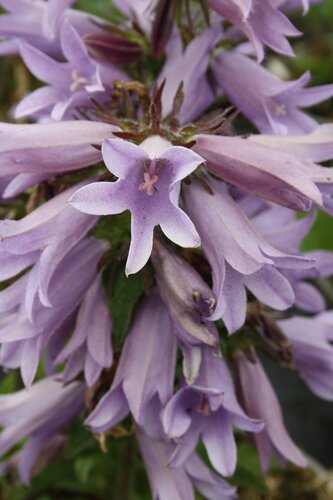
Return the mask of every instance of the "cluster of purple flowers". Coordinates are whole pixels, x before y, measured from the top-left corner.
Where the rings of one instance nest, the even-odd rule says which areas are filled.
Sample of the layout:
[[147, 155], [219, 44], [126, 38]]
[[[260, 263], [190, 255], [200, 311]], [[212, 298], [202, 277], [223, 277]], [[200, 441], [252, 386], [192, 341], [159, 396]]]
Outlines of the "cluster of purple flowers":
[[[214, 0], [184, 2], [180, 0], [114, 0], [124, 22], [118, 26], [71, 7], [75, 0], [0, 0], [6, 12], [0, 16], [0, 55], [19, 54], [28, 69], [43, 84], [23, 98], [12, 111], [13, 118], [27, 118], [35, 124], [0, 124], [0, 201], [5, 217], [0, 223], [0, 362], [4, 371], [19, 369], [25, 388], [14, 394], [0, 396], [0, 454], [4, 454], [23, 438], [28, 438], [18, 455], [19, 479], [28, 483], [33, 466], [45, 447], [60, 447], [66, 426], [84, 410], [87, 387], [96, 406], [87, 408], [85, 424], [103, 440], [126, 418], [130, 417], [148, 474], [154, 500], [193, 499], [195, 488], [207, 499], [235, 498], [236, 490], [219, 476], [233, 476], [238, 458], [233, 426], [252, 435], [263, 471], [268, 471], [273, 454], [282, 465], [287, 461], [305, 467], [305, 458], [287, 433], [277, 397], [261, 363], [262, 352], [268, 352], [276, 362], [296, 370], [312, 391], [323, 399], [333, 400], [333, 316], [313, 280], [333, 275], [333, 254], [322, 251], [302, 253], [299, 247], [315, 220], [317, 208], [333, 214], [333, 176], [330, 169], [319, 164], [333, 158], [333, 124], [319, 124], [302, 109], [333, 96], [333, 85], [307, 88], [309, 73], [294, 81], [283, 81], [262, 65], [265, 47], [288, 56], [294, 55], [287, 37], [300, 35], [286, 15], [293, 8], [309, 9], [309, 0]], [[137, 305], [120, 351], [113, 353], [111, 338], [112, 269], [120, 266], [125, 274], [144, 273], [145, 289]], [[127, 211], [131, 214], [130, 245], [115, 246], [111, 238], [99, 238], [95, 232], [103, 215], [111, 228], [120, 213]], [[235, 117], [221, 108], [222, 95], [258, 132], [238, 136]], [[196, 452], [200, 440], [205, 448], [214, 473]], [[40, 363], [46, 377], [33, 383]], [[22, 212], [22, 200], [28, 199], [26, 214]], [[296, 216], [296, 210], [308, 213], [302, 218]], [[221, 338], [229, 349], [221, 350]]]

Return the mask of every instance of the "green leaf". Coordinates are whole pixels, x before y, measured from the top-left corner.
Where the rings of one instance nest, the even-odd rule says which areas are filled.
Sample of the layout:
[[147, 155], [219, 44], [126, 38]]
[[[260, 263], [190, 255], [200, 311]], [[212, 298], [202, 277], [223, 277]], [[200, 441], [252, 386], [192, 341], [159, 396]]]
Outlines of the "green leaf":
[[116, 277], [114, 284], [114, 291], [109, 301], [113, 322], [113, 334], [115, 338], [121, 342], [129, 326], [134, 308], [144, 289], [144, 282], [142, 273], [131, 275], [127, 278], [124, 273], [124, 269], [120, 269]]
[[230, 483], [252, 490], [262, 493], [266, 493], [266, 488], [263, 477], [260, 470], [260, 466], [258, 456], [255, 448], [250, 442], [243, 442], [238, 445], [237, 452], [238, 459], [236, 472], [230, 479]]
[[324, 249], [333, 251], [332, 226], [332, 217], [322, 211], [318, 211], [317, 217], [309, 233], [304, 240], [302, 246], [302, 251], [308, 251], [318, 249]]

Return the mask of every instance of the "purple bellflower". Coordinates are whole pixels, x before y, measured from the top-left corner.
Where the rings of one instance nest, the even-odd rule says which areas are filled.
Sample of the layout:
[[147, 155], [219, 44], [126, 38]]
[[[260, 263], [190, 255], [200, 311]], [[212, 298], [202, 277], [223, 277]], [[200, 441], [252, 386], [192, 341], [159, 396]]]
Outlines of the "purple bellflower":
[[28, 482], [31, 474], [31, 470], [41, 450], [45, 444], [79, 414], [83, 406], [83, 384], [77, 382], [64, 386], [54, 378], [45, 378], [32, 386], [30, 390], [24, 389], [15, 393], [0, 396], [0, 424], [3, 429], [0, 435], [0, 454], [4, 454], [23, 438], [28, 438], [20, 457], [18, 466], [21, 480]]
[[35, 76], [49, 85], [36, 90], [24, 98], [17, 106], [15, 112], [15, 118], [31, 115], [44, 110], [55, 120], [60, 120], [66, 116], [70, 116], [74, 108], [88, 106], [90, 97], [107, 99], [106, 89], [103, 82], [107, 82], [110, 86], [115, 79], [126, 80], [127, 78], [124, 72], [115, 67], [98, 64], [91, 59], [81, 38], [69, 22], [63, 22], [60, 33], [60, 41], [63, 53], [68, 62], [58, 62], [34, 47], [25, 43], [20, 44], [20, 53], [26, 65]]
[[245, 354], [238, 354], [236, 358], [236, 364], [239, 383], [243, 402], [246, 410], [251, 417], [264, 420], [265, 425], [264, 429], [252, 436], [258, 452], [263, 474], [268, 471], [273, 453], [282, 465], [288, 460], [301, 467], [306, 467], [306, 461], [302, 454], [290, 438], [285, 428], [282, 413], [276, 396], [273, 388], [262, 367], [258, 358], [253, 352], [251, 357], [255, 358], [249, 361]]
[[[310, 81], [310, 72], [304, 74], [296, 81], [282, 81], [276, 76], [253, 60], [238, 52], [225, 51], [217, 57], [212, 66], [216, 80], [231, 101], [257, 128], [261, 132], [265, 134], [292, 135], [298, 135], [313, 131], [317, 125], [316, 121], [308, 115], [298, 109], [316, 104], [333, 96], [333, 85], [324, 85], [316, 87], [303, 88]], [[242, 78], [246, 71], [246, 79]]]
[[214, 325], [206, 320], [213, 312], [216, 302], [214, 294], [205, 282], [193, 267], [161, 243], [156, 239], [154, 243], [154, 247], [152, 257], [152, 261], [156, 271], [157, 281], [161, 295], [168, 308], [175, 327], [175, 331], [181, 342], [187, 345], [196, 345], [207, 344], [211, 346], [217, 346], [217, 337]]
[[229, 332], [232, 333], [244, 324], [246, 311], [246, 297], [245, 286], [264, 303], [275, 309], [282, 310], [289, 308], [293, 303], [295, 298], [292, 288], [287, 279], [280, 272], [279, 268], [307, 268], [313, 266], [313, 260], [294, 255], [284, 253], [270, 245], [254, 228], [228, 193], [225, 185], [217, 180], [202, 177], [201, 181], [194, 181], [186, 187], [185, 194], [186, 202], [189, 213], [201, 237], [203, 250], [212, 268], [213, 288], [217, 298], [216, 307], [209, 319], [218, 319], [222, 317]]
[[168, 500], [171, 498], [175, 500], [194, 500], [194, 495], [193, 486], [196, 487], [207, 500], [231, 500], [235, 498], [235, 488], [231, 487], [217, 475], [210, 471], [196, 453], [192, 453], [182, 466], [175, 468], [171, 468], [166, 465], [168, 458], [172, 452], [174, 445], [166, 440], [156, 440], [147, 435], [142, 429], [138, 429], [137, 433], [137, 437], [142, 455], [146, 466], [154, 499], [163, 500]]
[[215, 26], [203, 32], [202, 36], [196, 37], [183, 51], [183, 45], [179, 32], [175, 30], [170, 39], [167, 48], [167, 59], [158, 78], [159, 85], [165, 80], [165, 85], [163, 90], [162, 99], [163, 114], [166, 116], [172, 111], [173, 102], [180, 84], [183, 83], [184, 100], [181, 107], [178, 117], [181, 123], [193, 120], [199, 116], [214, 101], [214, 93], [206, 75], [208, 67], [211, 50], [218, 42], [221, 37], [221, 29]]
[[326, 312], [310, 318], [296, 316], [292, 318], [279, 321], [278, 324], [287, 338], [293, 349], [293, 361], [301, 377], [313, 392], [320, 397], [332, 401], [333, 399], [333, 348], [331, 344], [333, 337], [333, 317], [331, 312]]
[[102, 148], [103, 158], [108, 169], [119, 178], [117, 182], [103, 182], [93, 183], [78, 190], [69, 200], [73, 207], [83, 212], [98, 215], [117, 214], [129, 209], [132, 217], [131, 224], [131, 242], [126, 267], [126, 274], [136, 273], [145, 265], [151, 253], [153, 242], [153, 235], [154, 227], [159, 225], [166, 236], [177, 244], [184, 247], [194, 247], [200, 245], [200, 239], [192, 223], [188, 217], [178, 206], [178, 202], [182, 180], [196, 169], [204, 161], [201, 157], [190, 150], [183, 147], [172, 146], [166, 141], [156, 136], [147, 139], [140, 147], [120, 139], [104, 141]]
[[1, 353], [1, 364], [8, 368], [20, 368], [23, 381], [26, 386], [30, 386], [35, 375], [41, 355], [51, 338], [75, 311], [97, 275], [97, 265], [105, 250], [104, 244], [92, 238], [87, 238], [75, 246], [63, 259], [56, 269], [50, 282], [50, 289], [49, 300], [53, 307], [46, 307], [40, 303], [38, 292], [38, 263], [28, 272], [0, 293], [0, 312], [7, 314], [8, 321], [4, 323], [0, 331]]
[[277, 8], [273, 4], [270, 0], [207, 0], [207, 4], [219, 14], [230, 22], [247, 36], [253, 45], [258, 59], [261, 62], [264, 56], [264, 46], [266, 45], [277, 52], [287, 55], [293, 55], [293, 51], [286, 37], [287, 36], [298, 36], [300, 33], [283, 13]]
[[273, 155], [272, 148], [259, 144], [253, 147], [253, 142], [241, 138], [209, 135], [197, 135], [194, 150], [206, 160], [205, 166], [210, 172], [231, 184], [253, 195], [296, 210], [303, 211], [309, 210], [313, 203], [320, 206], [323, 202], [320, 191], [316, 184], [321, 182], [332, 183], [332, 175], [329, 168], [321, 167], [292, 154], [276, 149]]
[[[48, 174], [50, 178], [56, 173], [80, 169], [102, 161], [102, 155], [100, 150], [92, 145], [100, 146], [105, 138], [112, 138], [112, 133], [118, 128], [105, 123], [89, 121], [69, 121], [62, 123], [49, 123], [25, 125], [1, 123], [0, 128], [1, 143], [0, 148], [0, 176], [13, 175], [19, 174], [25, 177], [20, 181], [27, 180], [26, 174]], [[8, 186], [7, 196], [13, 195]], [[33, 179], [26, 188], [35, 183]]]
[[203, 358], [199, 375], [194, 385], [182, 387], [170, 400], [166, 406], [162, 416], [164, 429], [168, 437], [175, 440], [177, 445], [169, 460], [171, 466], [177, 467], [185, 462], [195, 449], [197, 442], [201, 438], [207, 451], [211, 464], [221, 475], [228, 476], [233, 475], [236, 465], [236, 445], [232, 428], [233, 424], [242, 429], [252, 432], [259, 432], [263, 426], [262, 421], [249, 418], [242, 410], [236, 398], [233, 383], [227, 365], [221, 357], [215, 356], [206, 348], [203, 353]]
[[176, 341], [168, 313], [157, 292], [153, 292], [141, 304], [124, 345], [115, 377], [112, 386], [86, 420], [86, 424], [95, 432], [104, 432], [116, 425], [131, 412], [135, 420], [139, 425], [143, 426], [148, 415], [152, 414], [155, 421], [150, 430], [157, 428], [155, 432], [159, 433], [158, 426], [159, 415], [157, 409], [161, 404], [165, 405], [172, 393], [176, 351]]
[[[333, 252], [319, 250], [303, 253], [302, 246], [320, 208], [333, 216], [333, 173], [320, 163], [333, 159], [333, 125], [318, 123], [301, 110], [333, 96], [333, 85], [308, 88], [309, 72], [294, 81], [282, 81], [257, 61], [262, 61], [265, 47], [286, 55], [294, 55], [287, 37], [300, 34], [286, 16], [291, 8], [303, 7], [304, 12], [314, 0], [208, 0], [204, 2], [181, 2], [162, 0], [114, 0], [116, 24], [77, 10], [85, 3], [72, 0], [0, 0], [0, 55], [19, 53], [27, 70], [37, 78], [37, 87], [15, 107], [16, 117], [28, 117], [38, 124], [0, 124], [0, 255], [0, 367], [3, 371], [18, 370], [26, 389], [0, 398], [0, 454], [12, 453], [5, 467], [16, 467], [21, 481], [28, 482], [40, 465], [45, 465], [67, 442], [66, 426], [83, 411], [86, 425], [102, 441], [124, 430], [128, 440], [136, 438], [146, 467], [154, 500], [194, 500], [197, 490], [208, 500], [235, 499], [235, 489], [220, 478], [234, 474], [238, 452], [233, 427], [249, 433], [256, 446], [263, 472], [268, 471], [272, 455], [283, 465], [288, 461], [304, 467], [304, 457], [288, 435], [276, 395], [260, 363], [261, 355], [268, 354], [278, 363], [296, 369], [315, 395], [333, 401], [333, 313], [326, 310], [326, 297], [315, 280], [333, 275]], [[239, 123], [225, 106], [226, 98], [242, 113], [246, 127], [255, 125], [259, 133], [242, 137]], [[202, 443], [214, 472], [200, 459], [196, 449]], [[130, 325], [124, 336], [119, 333], [120, 316]], [[131, 228], [126, 216], [109, 217], [128, 211], [131, 217]], [[43, 368], [45, 379], [32, 384]], [[114, 356], [112, 338], [117, 339]], [[298, 218], [297, 211], [309, 212]]]
[[0, 44], [0, 54], [10, 54], [18, 52], [19, 48], [19, 40], [23, 40], [48, 54], [59, 57], [62, 53], [59, 38], [60, 26], [65, 19], [69, 21], [80, 35], [94, 31], [100, 31], [98, 23], [106, 24], [104, 21], [79, 10], [68, 9], [76, 0], [1, 0], [0, 5], [8, 12], [0, 16], [0, 36], [4, 38]]
[[[277, 246], [280, 250], [291, 253], [298, 254], [300, 246], [302, 241], [309, 231], [315, 219], [315, 212], [301, 219], [296, 219], [294, 212], [283, 207], [275, 206], [270, 206], [252, 219], [254, 225], [269, 243]], [[300, 308], [308, 312], [317, 313], [323, 311], [326, 307], [325, 299], [316, 287], [306, 280], [324, 277], [330, 277], [333, 273], [333, 253], [326, 251], [312, 251], [305, 254], [306, 258], [313, 259], [313, 266], [301, 268], [294, 267], [281, 269], [282, 273], [286, 276], [293, 289], [295, 296], [295, 305]]]
[[333, 158], [333, 125], [328, 123], [319, 125], [312, 131], [310, 133], [306, 134], [287, 136], [283, 136], [258, 134], [250, 136], [249, 140], [272, 148], [281, 150], [295, 155], [305, 160], [313, 162], [321, 162], [329, 160]]
[[64, 381], [67, 382], [80, 373], [83, 369], [85, 376], [86, 384], [90, 387], [95, 384], [99, 377], [103, 368], [107, 369], [111, 367], [113, 359], [112, 347], [110, 341], [112, 324], [107, 302], [101, 281], [101, 275], [98, 275], [83, 298], [78, 312], [72, 337], [54, 361], [55, 365], [66, 361], [66, 366], [63, 376]]

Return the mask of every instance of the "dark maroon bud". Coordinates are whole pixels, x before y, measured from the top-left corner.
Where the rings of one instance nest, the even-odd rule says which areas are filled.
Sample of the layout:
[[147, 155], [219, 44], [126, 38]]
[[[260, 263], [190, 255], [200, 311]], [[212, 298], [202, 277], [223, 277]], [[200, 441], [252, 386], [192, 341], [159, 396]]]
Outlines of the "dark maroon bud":
[[157, 6], [156, 11], [155, 18], [153, 23], [152, 36], [152, 52], [154, 57], [158, 59], [163, 55], [167, 43], [171, 32], [175, 16], [176, 10], [176, 0], [160, 0]]
[[115, 64], [126, 64], [137, 61], [142, 57], [143, 50], [141, 46], [137, 43], [118, 36], [107, 33], [89, 33], [84, 35], [83, 39], [89, 53], [95, 60]]

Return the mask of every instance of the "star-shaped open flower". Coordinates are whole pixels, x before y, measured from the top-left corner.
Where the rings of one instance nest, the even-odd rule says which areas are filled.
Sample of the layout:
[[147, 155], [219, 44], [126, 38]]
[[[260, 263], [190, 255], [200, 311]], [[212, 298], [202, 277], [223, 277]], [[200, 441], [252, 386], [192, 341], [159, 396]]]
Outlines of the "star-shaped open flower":
[[194, 247], [200, 245], [200, 238], [193, 224], [186, 214], [178, 207], [181, 181], [190, 174], [204, 161], [201, 156], [184, 147], [178, 146], [173, 146], [159, 136], [152, 136], [144, 141], [140, 146], [120, 139], [107, 140], [103, 143], [102, 150], [103, 158], [108, 169], [119, 178], [116, 182], [98, 182], [87, 185], [75, 192], [69, 201], [74, 208], [89, 214], [102, 215], [117, 214], [129, 209], [131, 213], [131, 242], [126, 267], [126, 275], [131, 274], [140, 270], [148, 260], [152, 249], [154, 227], [159, 225], [166, 236], [175, 243], [183, 247]]

